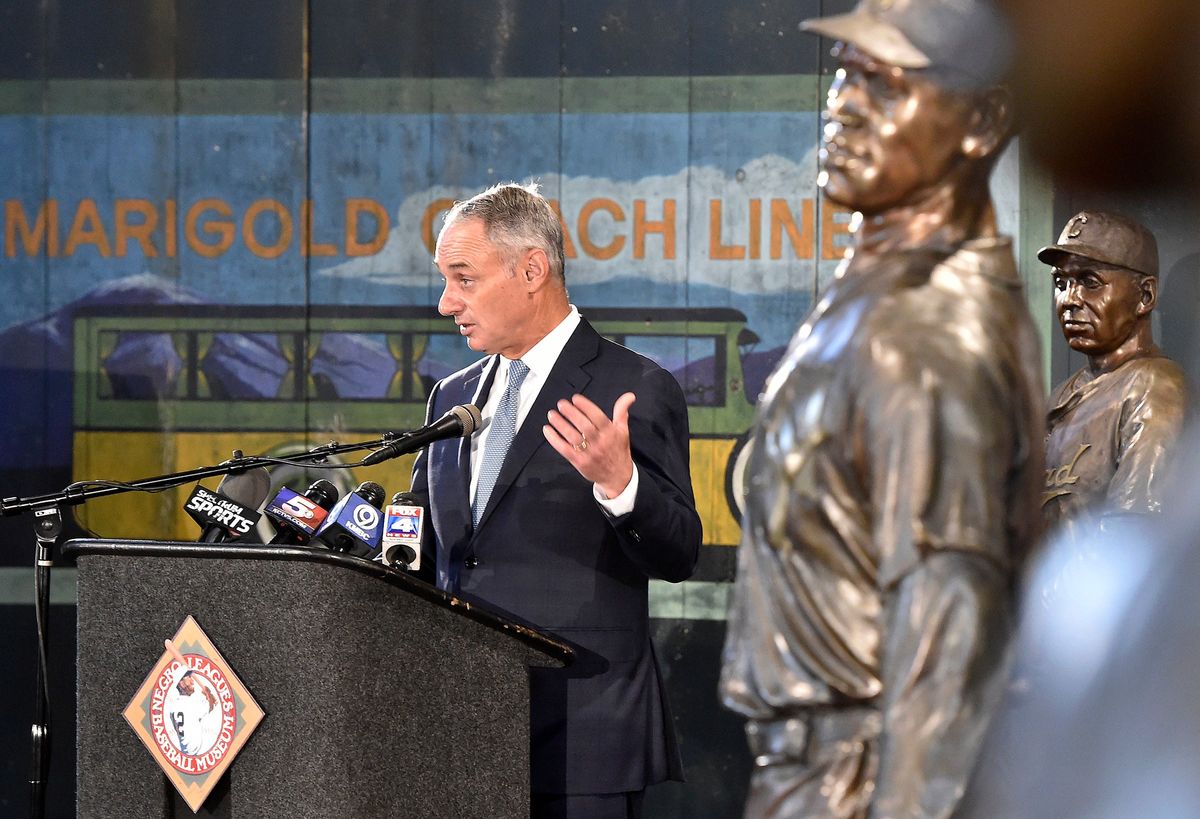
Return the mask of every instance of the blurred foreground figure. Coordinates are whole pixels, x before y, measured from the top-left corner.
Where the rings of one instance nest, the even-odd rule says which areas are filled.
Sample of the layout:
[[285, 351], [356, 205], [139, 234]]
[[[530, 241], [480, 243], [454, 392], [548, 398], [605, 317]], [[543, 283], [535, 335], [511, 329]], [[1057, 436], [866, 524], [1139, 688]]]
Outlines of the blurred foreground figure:
[[861, 3], [851, 14], [808, 21], [805, 28], [836, 40], [841, 69], [829, 94], [821, 179], [827, 197], [860, 213], [855, 240], [835, 279], [794, 338], [763, 393], [749, 470], [749, 494], [720, 687], [724, 705], [746, 716], [748, 740], [756, 759], [746, 814], [753, 817], [946, 817], [957, 805], [992, 711], [1003, 689], [1013, 621], [1012, 576], [1036, 535], [1042, 469], [1043, 409], [1036, 336], [1025, 304], [1008, 239], [997, 235], [987, 176], [1010, 131], [1009, 97], [995, 84], [1004, 65], [1003, 24], [987, 5], [959, 0], [879, 0]]
[[1192, 0], [998, 0], [1017, 32], [1014, 87], [1022, 117], [1022, 140], [1053, 173], [1057, 184], [1068, 189], [1147, 190], [1178, 186], [1193, 192], [1200, 183], [1200, 163], [1194, 161], [1200, 142], [1200, 3]]
[[1146, 227], [1118, 214], [1087, 210], [1071, 218], [1056, 243], [1039, 251], [1038, 259], [1053, 267], [1056, 313], [1069, 346], [1087, 356], [1089, 363], [1054, 389], [1047, 419], [1046, 478], [1042, 504], [1047, 528], [1064, 525], [1077, 534], [1102, 515], [1161, 512], [1166, 485], [1166, 466], [1184, 422], [1187, 391], [1184, 373], [1155, 345], [1150, 324], [1158, 293], [1158, 255], [1156, 239]]
[[1109, 517], [1082, 542], [1065, 533], [1050, 540], [1031, 575], [1016, 657], [1024, 684], [1010, 695], [995, 719], [969, 793], [970, 819], [1128, 819], [1132, 817], [1191, 819], [1200, 813], [1200, 709], [1197, 705], [1197, 681], [1200, 677], [1200, 597], [1195, 591], [1200, 572], [1200, 509], [1194, 501], [1194, 486], [1200, 471], [1200, 439], [1193, 430], [1181, 440], [1163, 514]]

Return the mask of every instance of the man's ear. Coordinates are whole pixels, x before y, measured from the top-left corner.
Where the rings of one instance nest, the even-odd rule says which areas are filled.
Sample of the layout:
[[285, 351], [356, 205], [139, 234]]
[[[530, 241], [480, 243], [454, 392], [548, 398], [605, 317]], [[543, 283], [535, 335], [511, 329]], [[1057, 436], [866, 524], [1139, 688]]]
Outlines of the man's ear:
[[547, 254], [541, 248], [532, 248], [526, 252], [523, 262], [519, 269], [518, 273], [528, 292], [532, 293], [542, 288], [550, 280], [550, 266]]
[[1008, 89], [1002, 86], [997, 86], [976, 95], [976, 107], [971, 117], [971, 123], [961, 145], [962, 153], [973, 160], [987, 157], [1005, 145], [1014, 123], [1014, 104], [1012, 96]]
[[1139, 299], [1136, 309], [1136, 315], [1140, 317], [1148, 314], [1155, 308], [1157, 301], [1158, 278], [1155, 276], [1141, 276], [1139, 284]]

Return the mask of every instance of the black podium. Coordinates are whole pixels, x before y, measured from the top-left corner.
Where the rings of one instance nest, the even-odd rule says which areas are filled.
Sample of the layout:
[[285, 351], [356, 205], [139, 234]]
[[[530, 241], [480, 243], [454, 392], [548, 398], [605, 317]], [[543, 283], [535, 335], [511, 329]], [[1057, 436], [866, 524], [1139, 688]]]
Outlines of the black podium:
[[63, 549], [78, 565], [77, 804], [79, 817], [167, 817], [192, 815], [121, 714], [163, 652], [163, 644], [191, 614], [267, 714], [198, 815], [253, 817], [528, 817], [529, 762], [529, 666], [560, 666], [572, 660], [567, 645], [439, 591], [400, 572], [369, 561], [310, 548], [131, 541], [74, 540]]

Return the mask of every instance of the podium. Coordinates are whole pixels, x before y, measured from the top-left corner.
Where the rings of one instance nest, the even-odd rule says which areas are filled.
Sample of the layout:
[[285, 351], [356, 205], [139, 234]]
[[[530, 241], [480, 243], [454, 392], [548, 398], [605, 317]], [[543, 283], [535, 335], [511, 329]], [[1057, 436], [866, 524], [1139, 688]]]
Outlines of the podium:
[[529, 807], [529, 666], [561, 667], [573, 658], [569, 646], [380, 564], [315, 548], [73, 539], [63, 549], [78, 565], [77, 808], [78, 817], [168, 817], [193, 815], [121, 714], [187, 616], [191, 614], [267, 714], [197, 815], [243, 817], [528, 817]]

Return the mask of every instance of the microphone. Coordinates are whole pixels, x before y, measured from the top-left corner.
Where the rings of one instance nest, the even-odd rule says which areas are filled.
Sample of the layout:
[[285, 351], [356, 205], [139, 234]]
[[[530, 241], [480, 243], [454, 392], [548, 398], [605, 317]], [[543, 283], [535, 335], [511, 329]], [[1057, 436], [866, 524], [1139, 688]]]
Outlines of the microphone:
[[334, 550], [364, 557], [371, 557], [379, 548], [383, 516], [381, 512], [386, 493], [382, 486], [372, 481], [364, 481], [352, 492], [343, 497], [330, 511], [327, 518], [317, 531], [314, 537]]
[[330, 510], [338, 500], [338, 491], [329, 480], [319, 479], [311, 484], [302, 496], [284, 486], [263, 511], [277, 528], [277, 534], [269, 541], [269, 545], [302, 545], [308, 542], [328, 516]]
[[438, 420], [417, 430], [401, 434], [396, 440], [373, 452], [363, 459], [363, 466], [370, 466], [420, 449], [435, 441], [451, 438], [471, 436], [481, 423], [482, 417], [479, 408], [470, 404], [454, 406]]
[[410, 492], [398, 492], [393, 497], [391, 503], [385, 510], [385, 518], [381, 540], [381, 557], [384, 564], [394, 566], [398, 564], [411, 571], [420, 570], [421, 546], [425, 510], [417, 496]]
[[261, 517], [257, 510], [269, 494], [270, 478], [265, 468], [257, 467], [241, 473], [226, 475], [219, 484], [216, 493], [198, 484], [192, 491], [183, 509], [202, 527], [199, 543], [218, 543], [240, 538], [250, 533]]

